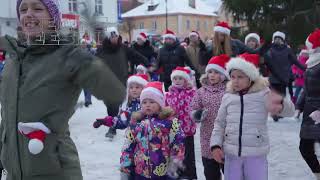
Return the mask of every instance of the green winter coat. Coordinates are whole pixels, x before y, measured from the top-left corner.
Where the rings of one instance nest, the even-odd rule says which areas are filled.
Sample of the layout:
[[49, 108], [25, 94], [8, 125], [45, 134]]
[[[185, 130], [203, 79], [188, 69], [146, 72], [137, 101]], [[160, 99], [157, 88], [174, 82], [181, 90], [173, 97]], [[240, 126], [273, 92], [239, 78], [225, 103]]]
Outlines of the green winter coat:
[[[0, 39], [0, 47], [8, 52], [9, 56], [6, 60], [5, 67], [1, 78], [0, 91], [0, 99], [2, 107], [1, 112], [2, 118], [0, 136], [1, 134], [1, 160], [3, 167], [7, 170], [8, 174], [7, 180], [83, 180], [77, 150], [73, 142], [70, 137], [68, 122], [70, 118], [75, 112], [75, 106], [82, 89], [88, 90], [99, 99], [103, 100], [108, 106], [116, 109], [123, 99], [125, 94], [124, 87], [107, 66], [103, 64], [101, 60], [96, 59], [79, 48], [72, 46], [35, 46], [27, 48], [18, 46], [16, 40], [7, 36]], [[28, 139], [19, 133], [17, 129], [18, 122], [42, 122], [53, 132], [46, 137], [44, 144], [44, 149], [39, 155], [32, 155], [28, 149]]]

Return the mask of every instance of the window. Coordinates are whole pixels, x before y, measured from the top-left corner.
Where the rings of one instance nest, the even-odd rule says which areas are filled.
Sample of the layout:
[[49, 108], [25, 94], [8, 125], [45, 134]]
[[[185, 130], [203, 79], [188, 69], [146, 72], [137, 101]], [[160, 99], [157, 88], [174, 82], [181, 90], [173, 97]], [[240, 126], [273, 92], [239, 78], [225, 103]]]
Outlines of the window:
[[195, 0], [189, 0], [189, 6], [193, 8], [197, 7], [196, 6]]
[[103, 15], [103, 4], [102, 0], [95, 0], [95, 14], [98, 15]]
[[139, 24], [140, 29], [144, 29], [144, 23], [143, 22]]
[[156, 20], [152, 22], [152, 30], [156, 30], [157, 28], [157, 21]]
[[200, 31], [200, 21], [198, 19], [197, 24], [197, 31]]
[[190, 20], [187, 20], [186, 23], [186, 27], [189, 31], [190, 29]]
[[206, 20], [204, 23], [204, 28], [207, 32], [208, 28], [208, 22]]
[[78, 9], [77, 0], [69, 0], [69, 4], [68, 2], [69, 8], [69, 12], [78, 12]]

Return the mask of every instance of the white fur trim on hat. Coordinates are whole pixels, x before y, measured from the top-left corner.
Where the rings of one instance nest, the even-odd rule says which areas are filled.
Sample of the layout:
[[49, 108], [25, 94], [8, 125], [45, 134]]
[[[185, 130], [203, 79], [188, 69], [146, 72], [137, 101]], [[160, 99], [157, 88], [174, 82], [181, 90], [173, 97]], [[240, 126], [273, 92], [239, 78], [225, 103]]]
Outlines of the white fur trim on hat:
[[137, 41], [139, 37], [143, 42], [146, 42], [147, 39], [143, 36], [140, 34], [137, 36]]
[[171, 81], [173, 81], [173, 78], [177, 76], [178, 76], [182, 77], [188, 81], [190, 81], [191, 80], [190, 75], [183, 71], [178, 70], [174, 70], [171, 74]]
[[151, 99], [155, 101], [162, 107], [166, 106], [165, 105], [164, 94], [162, 93], [157, 89], [152, 87], [147, 87], [149, 88], [145, 88], [141, 93], [140, 97], [140, 101], [142, 102], [146, 99]]
[[231, 31], [230, 29], [223, 27], [219, 26], [215, 26], [214, 28], [214, 32], [218, 32], [223, 33], [229, 35], [230, 35]]
[[200, 37], [199, 36], [196, 32], [192, 32], [189, 34], [189, 37], [194, 36]]
[[141, 70], [145, 72], [147, 72], [148, 69], [144, 66], [142, 65], [138, 65], [136, 68], [136, 70]]
[[234, 69], [240, 70], [244, 73], [249, 77], [251, 81], [255, 81], [260, 75], [258, 70], [254, 64], [250, 63], [243, 59], [239, 57], [235, 57], [237, 58], [232, 58], [227, 64], [226, 66], [228, 74], [230, 74], [232, 70], [236, 70]]
[[309, 36], [306, 40], [305, 44], [307, 48], [309, 51], [313, 49], [313, 45], [309, 40]]
[[286, 38], [286, 37], [285, 33], [278, 31], [273, 34], [273, 39], [272, 37], [273, 41], [273, 43], [276, 37], [281, 37], [284, 41]]
[[260, 36], [258, 34], [254, 33], [251, 33], [249, 34], [245, 37], [245, 44], [247, 44], [250, 39], [253, 38], [257, 41], [260, 46]]
[[130, 77], [129, 77], [127, 81], [127, 85], [128, 85], [132, 83], [137, 83], [143, 86], [144, 86], [149, 82], [141, 77], [137, 76], [132, 76]]
[[176, 40], [176, 36], [172, 34], [165, 34], [164, 36], [163, 34], [163, 39], [170, 38]]
[[35, 131], [40, 130], [41, 130], [47, 134], [50, 134], [51, 132], [51, 130], [44, 125], [44, 124], [40, 122], [26, 123], [19, 122], [18, 125], [18, 130], [24, 134], [28, 134]]
[[220, 66], [216, 64], [208, 64], [206, 67], [205, 71], [207, 74], [209, 70], [213, 69], [217, 71], [223, 75], [228, 79], [230, 78], [230, 77], [226, 70]]

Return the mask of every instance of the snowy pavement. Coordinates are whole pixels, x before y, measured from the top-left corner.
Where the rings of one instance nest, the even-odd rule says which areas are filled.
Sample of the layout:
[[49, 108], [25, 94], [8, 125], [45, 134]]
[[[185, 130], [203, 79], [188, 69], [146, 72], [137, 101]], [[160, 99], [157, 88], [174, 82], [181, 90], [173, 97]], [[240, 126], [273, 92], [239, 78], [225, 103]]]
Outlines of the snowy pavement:
[[[118, 134], [112, 142], [108, 141], [104, 136], [108, 128], [93, 129], [92, 124], [94, 119], [100, 117], [104, 117], [106, 113], [105, 107], [102, 101], [98, 101], [93, 97], [93, 105], [88, 108], [79, 108], [70, 121], [71, 135], [78, 149], [82, 167], [84, 180], [119, 180], [119, 161], [120, 153], [124, 137], [124, 131], [118, 131]], [[269, 161], [269, 180], [314, 180], [312, 173], [303, 160], [299, 152], [299, 137], [300, 121], [287, 118], [289, 119], [282, 119], [276, 123], [271, 120], [268, 123], [270, 135], [271, 151], [268, 157]], [[203, 173], [203, 168], [201, 160], [199, 138], [199, 130], [195, 137], [197, 170], [199, 180], [205, 180]], [[80, 100], [83, 100], [83, 95], [81, 95]]]
[[[73, 117], [70, 123], [71, 133], [79, 151], [84, 178], [84, 180], [115, 180], [119, 179], [119, 159], [124, 135], [124, 131], [119, 131], [113, 142], [108, 141], [104, 136], [108, 128], [101, 128], [97, 130], [92, 128], [92, 124], [95, 118], [104, 117], [106, 111], [103, 103], [94, 99], [93, 104], [90, 108], [83, 108], [78, 110]], [[282, 119], [276, 123], [270, 120], [268, 125], [269, 127], [271, 147], [271, 151], [268, 157], [269, 161], [269, 180], [314, 180], [312, 173], [303, 160], [298, 149], [299, 143], [299, 131], [301, 121], [298, 121], [292, 118], [293, 119]], [[200, 180], [205, 180], [203, 173], [203, 169], [201, 160], [199, 140], [199, 133], [197, 133], [195, 138], [196, 148], [196, 155], [198, 178]]]

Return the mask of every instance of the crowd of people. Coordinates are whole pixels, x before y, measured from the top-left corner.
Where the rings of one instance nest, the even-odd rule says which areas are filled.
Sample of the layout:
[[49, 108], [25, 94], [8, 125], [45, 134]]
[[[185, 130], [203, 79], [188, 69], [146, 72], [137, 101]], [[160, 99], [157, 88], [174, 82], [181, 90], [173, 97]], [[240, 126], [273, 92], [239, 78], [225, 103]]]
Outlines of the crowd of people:
[[124, 44], [116, 27], [109, 27], [101, 46], [97, 46], [86, 32], [81, 40], [81, 46], [64, 46], [57, 44], [50, 39], [44, 39], [50, 46], [38, 43], [37, 38], [41, 33], [54, 35], [49, 22], [50, 18], [58, 28], [61, 22], [59, 9], [55, 0], [17, 0], [17, 13], [21, 31], [18, 39], [6, 36], [0, 38], [1, 79], [0, 83], [1, 121], [0, 134], [1, 168], [6, 170], [8, 180], [83, 180], [77, 149], [70, 137], [68, 121], [75, 111], [75, 107], [81, 91], [85, 90], [85, 106], [91, 106], [91, 94], [104, 101], [107, 111], [106, 117], [96, 119], [93, 123], [94, 128], [105, 126], [110, 127], [105, 137], [112, 139], [116, 134], [116, 129], [125, 130], [125, 140], [120, 157], [120, 172], [121, 180], [150, 180], [197, 179], [194, 138], [198, 124], [200, 127], [200, 140], [205, 179], [210, 180], [214, 179], [237, 180], [268, 180], [268, 166], [267, 157], [270, 147], [267, 124], [269, 114], [277, 121], [282, 117], [293, 117], [297, 108], [297, 118], [303, 113], [299, 148], [302, 156], [318, 180], [320, 180], [320, 164], [315, 153], [315, 143], [320, 141], [320, 82], [318, 78], [320, 74], [320, 30], [316, 30], [307, 37], [305, 46], [297, 56], [287, 43], [285, 33], [277, 31], [273, 34], [272, 43], [263, 43], [262, 38], [256, 33], [249, 33], [243, 42], [230, 36], [231, 29], [226, 22], [218, 22], [213, 29], [214, 36], [210, 41], [202, 42], [200, 33], [191, 31], [185, 42], [180, 42], [174, 32], [167, 29], [163, 36], [163, 46], [158, 50], [152, 47], [145, 32], [140, 33], [132, 47]]

